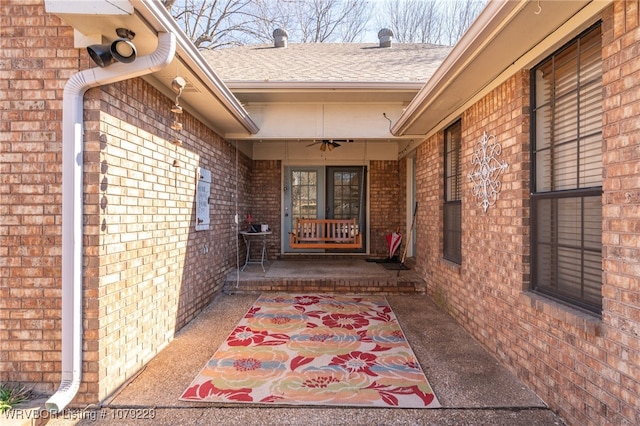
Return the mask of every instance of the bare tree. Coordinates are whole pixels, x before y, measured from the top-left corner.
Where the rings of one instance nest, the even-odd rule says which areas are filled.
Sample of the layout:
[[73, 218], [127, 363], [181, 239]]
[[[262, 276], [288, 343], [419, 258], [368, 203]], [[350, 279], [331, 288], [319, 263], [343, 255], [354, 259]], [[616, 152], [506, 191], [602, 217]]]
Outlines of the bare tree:
[[370, 16], [370, 11], [365, 2], [358, 0], [300, 0], [293, 3], [297, 23], [298, 36], [301, 42], [329, 42], [334, 41], [351, 42], [355, 40], [365, 32], [365, 28]]
[[285, 1], [261, 0], [253, 0], [251, 8], [251, 13], [256, 17], [253, 25], [244, 29], [244, 33], [241, 37], [243, 38], [244, 44], [261, 43], [268, 43], [273, 41], [272, 33], [277, 28], [287, 29], [295, 27], [293, 26], [294, 19]]
[[382, 3], [378, 12], [378, 19], [380, 27], [387, 26], [394, 32], [394, 37], [400, 42], [427, 43], [453, 45], [461, 37], [489, 0], [387, 0]]
[[364, 36], [371, 14], [371, 10], [366, 1], [359, 0], [172, 0], [161, 0], [165, 6], [197, 47], [203, 49], [213, 49], [230, 45], [245, 44], [270, 41], [274, 28], [283, 28], [287, 30], [291, 41], [302, 42], [351, 42], [358, 41]]
[[345, 42], [357, 42], [361, 41], [367, 30], [367, 25], [371, 19], [374, 10], [369, 2], [360, 0], [351, 0], [344, 5], [348, 10], [348, 18], [346, 19], [340, 24], [338, 32], [340, 41]]
[[245, 28], [250, 28], [254, 26], [257, 18], [250, 13], [251, 0], [161, 0], [197, 48], [206, 49], [212, 49], [224, 46], [242, 44], [241, 35], [245, 34]]
[[394, 38], [399, 42], [437, 43], [440, 38], [440, 33], [441, 29], [438, 23], [438, 10], [436, 1], [414, 0], [396, 0], [383, 3], [381, 10], [382, 23], [386, 17], [388, 24], [381, 24], [380, 26], [388, 26], [394, 33]]
[[486, 1], [470, 0], [449, 0], [442, 3], [444, 7], [441, 21], [443, 29], [441, 43], [451, 45], [455, 44], [462, 36], [473, 22], [477, 16], [482, 10], [486, 4]]

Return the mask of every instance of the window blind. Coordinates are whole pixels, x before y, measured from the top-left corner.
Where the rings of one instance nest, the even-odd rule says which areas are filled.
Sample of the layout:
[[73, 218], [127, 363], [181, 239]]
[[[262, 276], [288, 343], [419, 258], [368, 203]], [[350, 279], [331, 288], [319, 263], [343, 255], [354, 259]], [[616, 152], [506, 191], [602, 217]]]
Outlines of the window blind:
[[601, 247], [602, 225], [602, 71], [600, 26], [588, 31], [541, 63], [532, 71], [533, 97], [532, 134], [533, 138], [534, 184], [532, 197], [533, 231], [533, 249], [532, 282], [534, 290], [556, 297], [579, 307], [596, 312], [601, 311], [602, 261]]

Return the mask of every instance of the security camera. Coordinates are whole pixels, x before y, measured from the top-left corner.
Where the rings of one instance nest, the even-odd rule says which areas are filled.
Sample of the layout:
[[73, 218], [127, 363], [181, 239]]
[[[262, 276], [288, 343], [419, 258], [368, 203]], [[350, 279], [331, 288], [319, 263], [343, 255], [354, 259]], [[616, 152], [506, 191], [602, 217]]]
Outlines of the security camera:
[[131, 40], [135, 37], [135, 33], [125, 28], [119, 28], [115, 31], [119, 38], [108, 44], [101, 44], [91, 45], [87, 47], [87, 51], [94, 62], [101, 67], [106, 67], [114, 62], [131, 63], [136, 59], [137, 54], [135, 46]]

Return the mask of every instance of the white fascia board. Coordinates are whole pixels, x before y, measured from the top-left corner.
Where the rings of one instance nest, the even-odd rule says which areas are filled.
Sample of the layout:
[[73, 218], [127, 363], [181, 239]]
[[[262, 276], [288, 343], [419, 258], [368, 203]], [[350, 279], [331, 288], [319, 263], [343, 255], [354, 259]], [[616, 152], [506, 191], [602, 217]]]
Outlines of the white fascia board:
[[424, 86], [425, 82], [368, 82], [364, 81], [356, 82], [326, 82], [328, 81], [318, 82], [311, 81], [303, 82], [275, 82], [253, 81], [225, 81], [225, 85], [232, 90], [240, 90], [253, 89], [257, 91], [282, 90], [325, 90], [329, 91], [342, 90], [419, 90]]

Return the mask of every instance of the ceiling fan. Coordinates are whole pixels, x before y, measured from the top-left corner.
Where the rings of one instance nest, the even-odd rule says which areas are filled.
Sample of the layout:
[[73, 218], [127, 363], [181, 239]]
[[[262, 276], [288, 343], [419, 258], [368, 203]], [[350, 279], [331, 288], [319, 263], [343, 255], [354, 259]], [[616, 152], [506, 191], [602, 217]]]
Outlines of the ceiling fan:
[[333, 149], [341, 146], [341, 144], [337, 142], [348, 143], [353, 142], [353, 140], [351, 139], [333, 139], [329, 140], [325, 139], [320, 141], [316, 141], [308, 145], [307, 146], [307, 147], [312, 146], [318, 144], [320, 144], [320, 150], [325, 152], [328, 148], [330, 152]]

